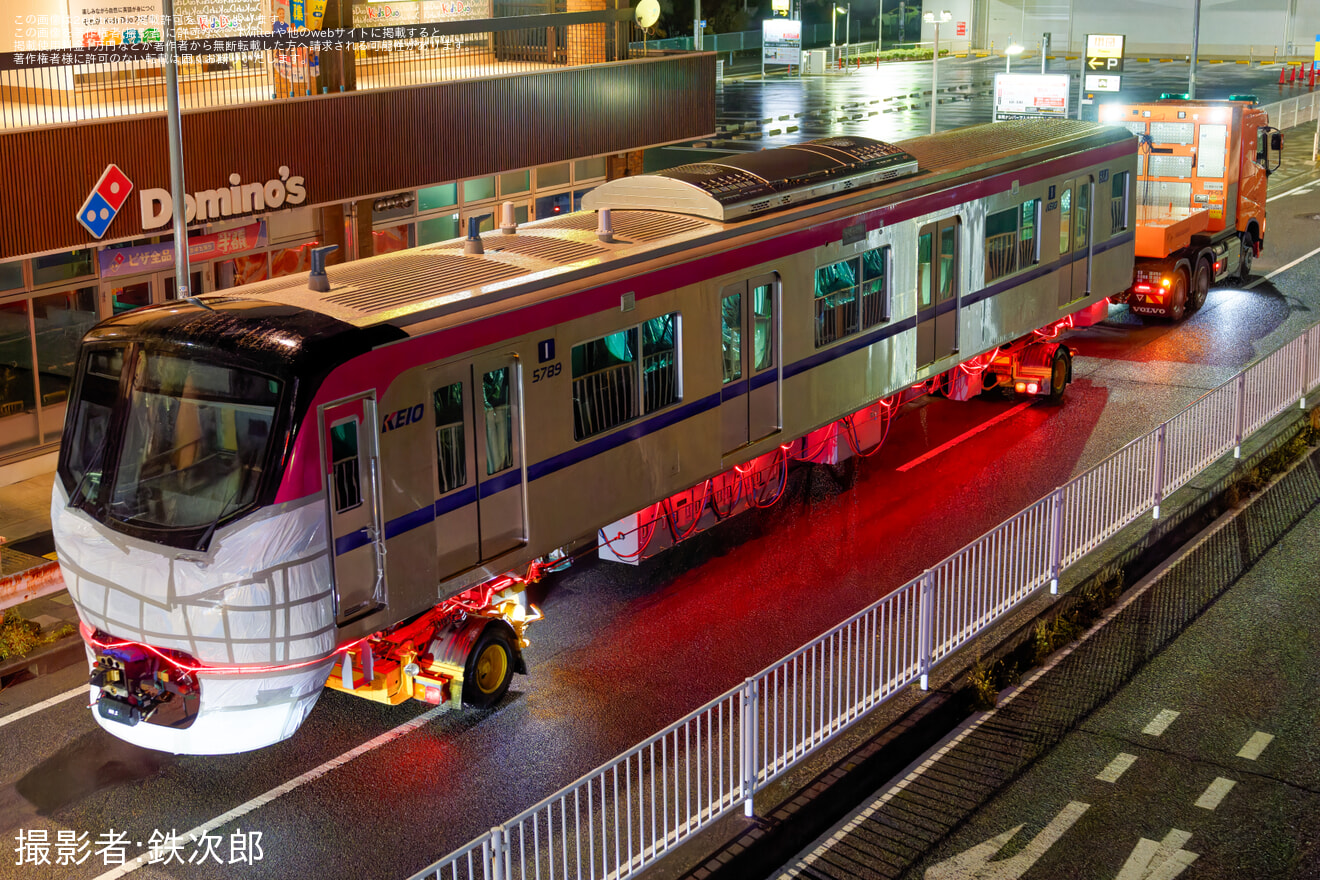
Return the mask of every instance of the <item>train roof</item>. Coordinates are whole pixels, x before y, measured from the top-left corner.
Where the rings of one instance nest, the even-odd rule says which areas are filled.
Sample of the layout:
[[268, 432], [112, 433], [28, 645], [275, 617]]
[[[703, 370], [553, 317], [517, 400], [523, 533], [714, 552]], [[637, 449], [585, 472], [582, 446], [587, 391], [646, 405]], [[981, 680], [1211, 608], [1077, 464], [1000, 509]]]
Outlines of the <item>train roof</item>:
[[[611, 208], [613, 236], [604, 241], [597, 234], [597, 212], [591, 210], [525, 223], [510, 235], [497, 230], [482, 234], [483, 254], [467, 254], [462, 238], [328, 267], [329, 292], [310, 291], [305, 274], [252, 284], [225, 293], [223, 297], [298, 306], [360, 328], [388, 323], [410, 332], [439, 318], [462, 322], [476, 309], [520, 298], [543, 298], [563, 293], [563, 285], [587, 285], [597, 275], [731, 236], [759, 232], [771, 234], [784, 224], [880, 197], [892, 202], [956, 184], [962, 179], [1029, 166], [1042, 160], [1133, 138], [1125, 128], [1071, 120], [1020, 120], [968, 127], [890, 144], [861, 137], [831, 138], [712, 163], [698, 163], [655, 174], [608, 181], [584, 198], [584, 208]], [[791, 203], [785, 207], [750, 208], [773, 198]]]

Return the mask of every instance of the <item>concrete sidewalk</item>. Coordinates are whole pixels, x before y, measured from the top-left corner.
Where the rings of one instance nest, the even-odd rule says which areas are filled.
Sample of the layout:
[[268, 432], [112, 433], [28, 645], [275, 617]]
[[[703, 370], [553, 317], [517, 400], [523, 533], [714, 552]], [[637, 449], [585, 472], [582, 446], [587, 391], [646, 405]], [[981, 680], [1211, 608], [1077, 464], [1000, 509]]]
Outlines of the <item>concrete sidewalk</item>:
[[[55, 476], [52, 472], [0, 487], [0, 536], [5, 540], [0, 546], [0, 583], [7, 583], [16, 591], [26, 592], [59, 576], [57, 569], [53, 569], [54, 550], [50, 535], [50, 499]], [[78, 619], [71, 597], [61, 588], [56, 591], [20, 603], [13, 608], [24, 619], [39, 624], [44, 636], [71, 625], [75, 632], [20, 658], [0, 658], [0, 688], [21, 676], [47, 672], [76, 661], [82, 657], [81, 640], [77, 633]]]

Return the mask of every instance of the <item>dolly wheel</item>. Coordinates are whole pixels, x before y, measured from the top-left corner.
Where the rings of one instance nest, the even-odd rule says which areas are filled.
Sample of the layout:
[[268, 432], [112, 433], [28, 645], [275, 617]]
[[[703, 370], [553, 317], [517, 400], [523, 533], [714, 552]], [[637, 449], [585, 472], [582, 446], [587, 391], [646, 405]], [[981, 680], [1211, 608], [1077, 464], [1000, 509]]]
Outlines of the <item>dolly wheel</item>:
[[508, 690], [512, 678], [514, 664], [512, 643], [507, 629], [498, 623], [486, 626], [469, 656], [466, 666], [463, 693], [463, 703], [478, 708], [486, 708], [499, 702]]
[[1056, 351], [1052, 362], [1050, 384], [1050, 389], [1046, 400], [1052, 404], [1058, 404], [1062, 402], [1071, 371], [1070, 366], [1070, 356], [1066, 347], [1061, 345]]

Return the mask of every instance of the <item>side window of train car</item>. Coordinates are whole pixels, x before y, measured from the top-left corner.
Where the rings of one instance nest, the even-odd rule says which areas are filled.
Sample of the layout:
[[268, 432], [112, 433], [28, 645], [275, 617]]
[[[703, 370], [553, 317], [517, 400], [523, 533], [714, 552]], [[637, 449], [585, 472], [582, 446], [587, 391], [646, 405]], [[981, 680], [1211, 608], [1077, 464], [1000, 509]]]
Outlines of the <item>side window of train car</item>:
[[875, 326], [890, 319], [889, 284], [889, 245], [865, 252], [859, 256], [817, 268], [815, 276], [815, 347], [821, 348], [855, 333]]
[[1115, 235], [1126, 230], [1128, 226], [1128, 198], [1129, 172], [1125, 171], [1111, 175], [1111, 221], [1110, 234]]
[[503, 367], [483, 374], [482, 381], [483, 408], [486, 446], [486, 475], [494, 475], [514, 465], [513, 452], [513, 410], [510, 386], [509, 368]]
[[331, 427], [331, 446], [334, 483], [334, 509], [337, 514], [356, 507], [362, 503], [359, 460], [358, 435], [358, 420], [354, 418]]
[[575, 345], [572, 350], [572, 384], [575, 440], [581, 440], [670, 405], [681, 400], [680, 353], [679, 342], [680, 324], [679, 313], [670, 313], [597, 339]]
[[463, 382], [458, 382], [439, 388], [434, 392], [433, 400], [440, 495], [466, 485], [466, 449], [464, 433]]
[[989, 215], [986, 220], [985, 262], [987, 283], [1033, 265], [1039, 262], [1038, 231], [1040, 202], [1033, 199], [1012, 208]]

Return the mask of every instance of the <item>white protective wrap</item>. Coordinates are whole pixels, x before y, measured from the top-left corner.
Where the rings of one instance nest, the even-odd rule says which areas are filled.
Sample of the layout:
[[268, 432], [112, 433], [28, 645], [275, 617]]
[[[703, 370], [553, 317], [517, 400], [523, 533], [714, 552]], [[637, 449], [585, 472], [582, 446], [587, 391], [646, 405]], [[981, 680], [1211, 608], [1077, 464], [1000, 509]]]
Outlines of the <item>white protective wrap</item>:
[[[196, 719], [186, 730], [145, 723], [130, 726], [96, 717], [109, 732], [134, 744], [176, 753], [221, 754], [260, 748], [291, 736], [317, 700], [333, 664], [336, 632], [323, 495], [262, 509], [216, 532], [206, 554], [177, 550], [126, 536], [99, 524], [82, 511], [69, 509], [61, 481], [55, 480], [50, 517], [66, 585], [83, 622], [113, 637], [184, 652], [204, 664], [253, 666], [239, 674], [198, 675], [200, 698]], [[319, 660], [293, 669], [264, 671], [260, 667]]]

